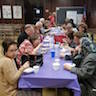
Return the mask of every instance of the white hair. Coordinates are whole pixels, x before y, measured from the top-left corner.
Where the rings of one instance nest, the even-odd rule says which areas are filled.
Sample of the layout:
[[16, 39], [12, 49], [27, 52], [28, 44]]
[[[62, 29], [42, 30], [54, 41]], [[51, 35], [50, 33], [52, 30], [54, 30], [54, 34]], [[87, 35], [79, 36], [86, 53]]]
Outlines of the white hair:
[[46, 20], [44, 18], [40, 18], [40, 21]]
[[25, 30], [28, 28], [32, 28], [32, 25], [30, 24], [26, 24], [25, 26]]
[[38, 27], [38, 26], [42, 26], [43, 25], [39, 20], [38, 23], [37, 21], [35, 25]]
[[43, 25], [45, 21], [45, 19], [44, 18], [40, 18], [39, 22], [40, 21]]

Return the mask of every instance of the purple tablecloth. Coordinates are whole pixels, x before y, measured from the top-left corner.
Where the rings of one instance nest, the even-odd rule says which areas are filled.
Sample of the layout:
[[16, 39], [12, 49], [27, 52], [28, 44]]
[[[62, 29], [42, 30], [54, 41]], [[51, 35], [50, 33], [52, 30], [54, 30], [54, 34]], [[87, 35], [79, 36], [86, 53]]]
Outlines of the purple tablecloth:
[[68, 71], [64, 70], [63, 64], [66, 62], [71, 62], [69, 61], [60, 60], [60, 69], [58, 71], [54, 71], [52, 67], [52, 62], [53, 64], [54, 60], [55, 59], [51, 58], [50, 52], [45, 55], [44, 56], [44, 62], [43, 66], [42, 66], [37, 74], [32, 73], [26, 74], [28, 73], [23, 74], [20, 79], [18, 85], [19, 88], [67, 88], [72, 89], [73, 93], [74, 91], [74, 96], [80, 96], [80, 87], [78, 82], [77, 77], [76, 75]]

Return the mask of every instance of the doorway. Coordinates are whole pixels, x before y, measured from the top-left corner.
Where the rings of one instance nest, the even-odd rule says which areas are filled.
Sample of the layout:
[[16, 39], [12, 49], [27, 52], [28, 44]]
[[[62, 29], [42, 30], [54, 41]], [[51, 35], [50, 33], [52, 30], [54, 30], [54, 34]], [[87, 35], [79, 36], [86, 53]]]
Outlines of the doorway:
[[41, 5], [37, 5], [37, 3], [32, 3], [35, 1], [31, 0], [32, 2], [31, 4], [29, 0], [24, 0], [24, 14], [25, 20], [25, 24], [35, 24], [39, 19], [43, 17], [43, 6]]

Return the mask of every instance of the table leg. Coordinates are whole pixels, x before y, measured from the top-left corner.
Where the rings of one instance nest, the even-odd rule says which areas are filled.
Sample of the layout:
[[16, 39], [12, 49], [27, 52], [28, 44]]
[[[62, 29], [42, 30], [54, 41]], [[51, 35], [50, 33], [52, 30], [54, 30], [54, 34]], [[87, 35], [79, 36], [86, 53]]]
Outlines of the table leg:
[[55, 88], [43, 88], [42, 91], [42, 96], [57, 96], [57, 94], [55, 93], [57, 93]]
[[58, 88], [57, 94], [58, 92], [57, 96], [74, 96], [72, 91], [68, 89], [64, 88]]
[[18, 92], [17, 96], [42, 96], [42, 89], [22, 89], [18, 90]]

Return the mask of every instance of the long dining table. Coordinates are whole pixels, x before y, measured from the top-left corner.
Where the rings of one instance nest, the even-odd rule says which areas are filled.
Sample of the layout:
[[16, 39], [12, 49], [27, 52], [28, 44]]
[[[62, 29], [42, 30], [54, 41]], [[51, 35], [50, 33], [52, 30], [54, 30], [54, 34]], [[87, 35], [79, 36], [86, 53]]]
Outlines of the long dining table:
[[18, 84], [18, 88], [21, 89], [30, 89], [35, 88], [33, 89], [40, 88], [66, 88], [71, 89], [74, 94], [74, 96], [79, 96], [81, 95], [80, 84], [79, 86], [77, 75], [70, 72], [66, 70], [64, 70], [64, 63], [70, 63], [71, 65], [72, 61], [64, 60], [62, 57], [62, 59], [58, 57], [60, 59], [59, 63], [60, 61], [60, 66], [59, 70], [55, 71], [53, 68], [53, 65], [52, 65], [57, 57], [52, 58], [51, 55], [50, 51], [47, 52], [47, 53], [43, 55], [43, 64], [41, 68], [40, 66], [39, 72], [35, 74], [36, 73], [31, 72], [33, 73], [23, 73], [19, 80]]

